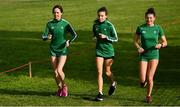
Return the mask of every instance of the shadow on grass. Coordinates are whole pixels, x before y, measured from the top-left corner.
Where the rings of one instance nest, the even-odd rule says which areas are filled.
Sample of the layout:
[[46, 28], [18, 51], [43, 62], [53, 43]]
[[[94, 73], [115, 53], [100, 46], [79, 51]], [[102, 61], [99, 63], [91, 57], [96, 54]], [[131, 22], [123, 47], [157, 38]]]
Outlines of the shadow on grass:
[[[19, 90], [15, 89], [17, 90], [9, 89], [0, 89], [0, 95], [25, 95], [40, 96], [56, 96], [56, 92], [51, 92], [49, 91], [50, 92], [46, 91], [37, 91], [23, 90]], [[68, 97], [73, 98], [80, 99], [78, 98], [86, 100], [89, 98], [92, 98], [96, 95], [89, 94], [79, 93], [73, 94], [75, 93], [70, 93], [69, 92]]]
[[[126, 97], [116, 96], [103, 95], [103, 100], [105, 101], [116, 100], [124, 102], [124, 101], [135, 102], [141, 102], [139, 103], [146, 102], [144, 100], [140, 100], [136, 98], [132, 97], [127, 98], [129, 97], [124, 98]], [[94, 94], [95, 95], [91, 94], [83, 94], [85, 93], [81, 94], [76, 94], [72, 93], [74, 94], [69, 94], [69, 97], [75, 99], [80, 99], [78, 98], [85, 100], [86, 101], [99, 102], [101, 101], [98, 101], [95, 99], [96, 95]]]
[[158, 72], [156, 72], [155, 78], [159, 84], [160, 86], [161, 84], [164, 85], [166, 87], [170, 86], [173, 87], [180, 87], [179, 74], [180, 76], [180, 55], [178, 54], [180, 51], [180, 46], [167, 46], [169, 47], [160, 50], [160, 60], [158, 68]]
[[2, 95], [6, 94], [11, 95], [29, 95], [42, 96], [55, 96], [55, 92], [42, 92], [34, 91], [30, 91], [24, 90], [26, 91], [18, 90], [4, 89], [0, 89], [0, 94]]
[[[48, 92], [46, 91], [47, 92], [41, 91], [42, 92], [38, 91], [31, 91], [23, 90], [25, 91], [21, 90], [17, 90], [5, 89], [0, 89], [0, 94], [3, 95], [24, 95], [39, 96], [56, 96], [56, 93], [54, 92]], [[81, 99], [89, 101], [96, 101], [94, 98], [95, 95], [89, 94], [76, 94], [72, 93], [74, 94], [69, 93], [68, 97], [74, 99]], [[105, 97], [107, 97], [106, 95]]]

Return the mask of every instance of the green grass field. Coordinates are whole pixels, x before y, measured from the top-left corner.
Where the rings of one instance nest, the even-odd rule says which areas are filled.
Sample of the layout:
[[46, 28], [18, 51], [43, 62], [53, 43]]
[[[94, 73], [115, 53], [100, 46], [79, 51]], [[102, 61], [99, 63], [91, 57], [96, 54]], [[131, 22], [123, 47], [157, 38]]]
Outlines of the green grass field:
[[[180, 106], [180, 54], [180, 5], [180, 1], [176, 0], [0, 0], [0, 72], [10, 69], [29, 62], [30, 61], [43, 61], [40, 63], [32, 63], [32, 70], [33, 78], [28, 78], [28, 67], [10, 73], [0, 74], [0, 106], [58, 106], [62, 105], [67, 106], [125, 106], [129, 105], [136, 106], [149, 106], [153, 105], [160, 106], [164, 106], [173, 105]], [[154, 79], [155, 83], [153, 91], [153, 101], [150, 105], [143, 102], [146, 94], [146, 90], [139, 87], [138, 74], [138, 57], [136, 49], [133, 47], [132, 36], [135, 31], [137, 26], [144, 23], [144, 14], [147, 8], [154, 6], [157, 14], [156, 24], [157, 23], [162, 26], [165, 32], [168, 42], [168, 47], [160, 50], [160, 62]], [[49, 42], [45, 42], [40, 39], [46, 23], [52, 18], [51, 9], [56, 4], [61, 4], [64, 9], [63, 17], [71, 23], [77, 32], [78, 37], [69, 49], [70, 53], [64, 69], [66, 76], [66, 81], [69, 87], [69, 96], [66, 98], [61, 98], [54, 96], [54, 94], [57, 88], [53, 77], [53, 73], [50, 62], [46, 61], [49, 57], [48, 52], [49, 46]], [[112, 70], [118, 82], [117, 90], [114, 96], [107, 96], [107, 93], [109, 85], [106, 77], [104, 75], [104, 89], [105, 99], [101, 102], [95, 102], [91, 100], [97, 95], [97, 82], [94, 50], [95, 48], [95, 44], [92, 40], [92, 27], [93, 21], [96, 17], [96, 10], [102, 6], [106, 6], [109, 11], [109, 19], [115, 25], [119, 38], [119, 42], [114, 44], [116, 54]]]

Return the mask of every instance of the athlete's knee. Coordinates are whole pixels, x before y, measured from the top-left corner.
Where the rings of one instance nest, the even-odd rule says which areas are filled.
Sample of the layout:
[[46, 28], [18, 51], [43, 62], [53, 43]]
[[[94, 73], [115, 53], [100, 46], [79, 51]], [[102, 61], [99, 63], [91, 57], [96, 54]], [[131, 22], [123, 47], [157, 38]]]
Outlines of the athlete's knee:
[[104, 74], [100, 71], [99, 70], [97, 74], [99, 75], [97, 76], [102, 76]]
[[102, 78], [103, 74], [101, 71], [98, 71], [97, 74], [97, 78], [99, 78], [97, 79]]
[[58, 73], [59, 72], [63, 72], [63, 69], [59, 67], [60, 68], [57, 68]]
[[106, 66], [106, 75], [109, 76], [111, 75], [111, 67], [110, 66]]
[[107, 76], [111, 76], [111, 74], [112, 74], [110, 70], [107, 70], [106, 73]]
[[58, 74], [61, 78], [65, 76], [65, 75], [62, 69], [58, 70], [57, 69]]
[[57, 69], [53, 71], [55, 72], [54, 73], [55, 77], [58, 77], [59, 73], [58, 75]]
[[152, 77], [148, 77], [147, 80], [149, 84], [153, 84], [153, 78]]
[[102, 75], [103, 71], [103, 68], [97, 68], [97, 73], [98, 75]]

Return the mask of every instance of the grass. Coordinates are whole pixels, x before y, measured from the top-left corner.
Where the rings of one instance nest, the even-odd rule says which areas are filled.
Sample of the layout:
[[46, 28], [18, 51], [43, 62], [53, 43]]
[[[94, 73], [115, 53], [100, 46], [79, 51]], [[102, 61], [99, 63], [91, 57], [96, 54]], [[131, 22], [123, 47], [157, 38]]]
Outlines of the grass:
[[[77, 31], [78, 37], [69, 49], [70, 53], [64, 69], [66, 76], [66, 81], [69, 87], [69, 96], [66, 98], [59, 98], [53, 95], [57, 88], [53, 78], [53, 74], [50, 62], [46, 61], [39, 63], [34, 63], [32, 66], [33, 78], [28, 78], [28, 68], [26, 68], [13, 72], [0, 75], [0, 106], [58, 106], [62, 105], [69, 106], [125, 106], [129, 105], [136, 106], [149, 106], [153, 105], [160, 106], [180, 106], [180, 82], [179, 78], [180, 72], [179, 60], [180, 40], [179, 34], [180, 24], [180, 8], [179, 1], [175, 0], [126, 0], [122, 1], [116, 0], [66, 0], [62, 1], [54, 0], [7, 0], [0, 3], [0, 10], [0, 72], [2, 72], [11, 68], [21, 65], [30, 61], [37, 61], [46, 60], [49, 58], [48, 51], [49, 42], [45, 42], [41, 40], [41, 35], [48, 20], [52, 19], [51, 9], [54, 4], [61, 4], [64, 9], [64, 13], [63, 17], [71, 23]], [[157, 14], [157, 18], [156, 22], [163, 27], [167, 36], [168, 43], [168, 47], [160, 51], [160, 62], [155, 77], [155, 83], [153, 91], [153, 100], [152, 104], [147, 104], [143, 102], [147, 90], [139, 88], [138, 73], [138, 66], [137, 53], [132, 43], [132, 33], [135, 32], [137, 26], [144, 22], [144, 13], [147, 8], [152, 6], [155, 7]], [[96, 16], [96, 10], [102, 6], [106, 6], [109, 11], [109, 18], [116, 28], [119, 38], [119, 42], [114, 44], [116, 55], [112, 69], [118, 82], [117, 90], [115, 95], [111, 97], [107, 96], [108, 86], [109, 86], [105, 76], [104, 77], [105, 82], [104, 86], [105, 100], [101, 102], [90, 101], [97, 93], [96, 69], [95, 64], [95, 57], [94, 52], [95, 44], [92, 40], [92, 23]]]

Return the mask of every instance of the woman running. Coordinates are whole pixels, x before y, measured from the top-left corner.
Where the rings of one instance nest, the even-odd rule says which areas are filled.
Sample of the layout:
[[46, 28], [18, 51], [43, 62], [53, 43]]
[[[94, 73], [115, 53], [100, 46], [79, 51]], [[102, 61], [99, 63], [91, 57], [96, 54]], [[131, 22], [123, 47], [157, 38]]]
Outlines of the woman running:
[[106, 8], [107, 7], [102, 7], [97, 11], [98, 19], [94, 21], [93, 29], [94, 37], [96, 40], [96, 63], [98, 76], [97, 81], [98, 79], [98, 94], [95, 99], [97, 101], [102, 101], [103, 99], [103, 64], [105, 67], [106, 74], [111, 83], [110, 88], [108, 94], [111, 95], [113, 94], [116, 88], [117, 83], [114, 81], [112, 72], [111, 71], [111, 66], [113, 63], [114, 53], [114, 49], [112, 44], [113, 42], [117, 42], [118, 40], [117, 34], [113, 24], [107, 19], [107, 16], [108, 12]]
[[[63, 68], [65, 64], [67, 57], [68, 52], [67, 49], [71, 43], [77, 36], [76, 32], [74, 30], [70, 24], [69, 22], [62, 18], [63, 10], [62, 6], [58, 5], [55, 5], [52, 10], [52, 11], [54, 18], [55, 19], [53, 19], [47, 23], [45, 30], [42, 36], [43, 40], [47, 40], [50, 39], [51, 41], [50, 45], [50, 49], [51, 61], [55, 75], [55, 79], [58, 87], [57, 96], [66, 97], [68, 96], [68, 89], [66, 84], [65, 83], [64, 78], [65, 80], [65, 75], [63, 71]], [[66, 36], [68, 32], [69, 33], [72, 35], [72, 39], [70, 40], [66, 40]]]
[[151, 103], [152, 101], [152, 97], [151, 95], [153, 87], [153, 78], [157, 68], [159, 61], [159, 49], [167, 46], [167, 43], [166, 38], [162, 29], [159, 25], [155, 24], [156, 15], [154, 9], [155, 8], [149, 8], [145, 14], [145, 19], [146, 23], [141, 25], [137, 27], [136, 34], [134, 37], [134, 44], [136, 47], [138, 51], [139, 55], [139, 73], [141, 86], [144, 87], [148, 84], [148, 88], [146, 97], [146, 101], [147, 103]]

